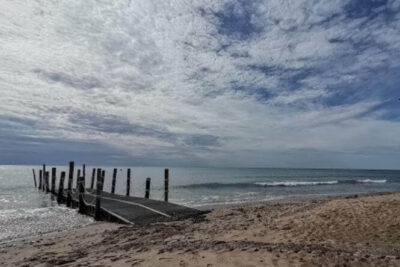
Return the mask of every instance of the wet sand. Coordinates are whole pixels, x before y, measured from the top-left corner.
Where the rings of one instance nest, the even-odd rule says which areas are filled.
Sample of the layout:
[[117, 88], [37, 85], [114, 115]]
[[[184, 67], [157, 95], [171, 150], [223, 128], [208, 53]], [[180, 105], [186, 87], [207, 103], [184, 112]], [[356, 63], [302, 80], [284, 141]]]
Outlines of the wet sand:
[[0, 265], [5, 266], [400, 266], [400, 192], [364, 195], [279, 201], [273, 202], [220, 207], [216, 208], [203, 217], [179, 222], [160, 223], [147, 226], [124, 226], [108, 223], [102, 223], [75, 230], [70, 232], [51, 235], [34, 240], [0, 245]]

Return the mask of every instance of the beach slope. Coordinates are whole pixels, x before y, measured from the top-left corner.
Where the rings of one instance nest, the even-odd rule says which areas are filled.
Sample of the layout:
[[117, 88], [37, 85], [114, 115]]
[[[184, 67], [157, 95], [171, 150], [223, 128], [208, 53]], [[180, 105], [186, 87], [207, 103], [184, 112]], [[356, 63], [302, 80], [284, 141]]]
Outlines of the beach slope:
[[65, 233], [60, 233], [34, 240], [4, 244], [0, 248], [0, 262], [5, 266], [187, 266], [400, 266], [400, 192], [365, 195], [293, 200], [235, 206], [217, 207], [203, 218], [176, 222], [160, 223], [147, 226], [124, 226], [107, 223], [98, 224]]

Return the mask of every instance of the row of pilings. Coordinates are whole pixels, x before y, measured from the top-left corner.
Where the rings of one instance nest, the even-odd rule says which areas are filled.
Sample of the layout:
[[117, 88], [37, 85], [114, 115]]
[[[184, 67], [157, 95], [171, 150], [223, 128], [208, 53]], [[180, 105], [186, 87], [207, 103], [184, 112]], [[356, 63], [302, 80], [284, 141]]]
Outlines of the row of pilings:
[[[65, 171], [61, 172], [57, 191], [56, 188], [57, 168], [53, 167], [51, 169], [51, 181], [49, 171], [46, 170], [46, 166], [45, 163], [39, 171], [38, 184], [37, 182], [35, 169], [32, 169], [35, 187], [39, 190], [47, 193], [51, 193], [52, 197], [56, 197], [58, 204], [66, 204], [67, 207], [78, 208], [80, 213], [93, 216], [97, 220], [101, 220], [105, 218], [110, 221], [121, 221], [117, 218], [111, 218], [114, 217], [106, 212], [101, 206], [101, 196], [103, 192], [104, 182], [106, 174], [106, 170], [99, 168], [93, 168], [89, 187], [86, 187], [85, 183], [86, 177], [86, 165], [83, 164], [82, 169], [78, 169], [77, 176], [76, 189], [72, 188], [73, 184], [75, 164], [72, 160], [69, 164], [67, 188], [65, 190], [64, 186], [66, 175]], [[169, 169], [164, 169], [164, 201], [168, 203], [169, 191]], [[131, 189], [131, 169], [127, 168], [126, 185], [126, 191], [125, 195], [129, 197]], [[115, 194], [115, 188], [118, 168], [114, 168], [113, 171], [111, 187], [111, 194]], [[146, 178], [146, 183], [144, 195], [145, 198], [150, 198], [150, 194], [151, 178]], [[95, 203], [88, 203], [85, 199], [85, 194], [95, 195]], [[94, 189], [95, 182], [96, 180], [96, 189]], [[78, 196], [77, 200], [74, 196]]]

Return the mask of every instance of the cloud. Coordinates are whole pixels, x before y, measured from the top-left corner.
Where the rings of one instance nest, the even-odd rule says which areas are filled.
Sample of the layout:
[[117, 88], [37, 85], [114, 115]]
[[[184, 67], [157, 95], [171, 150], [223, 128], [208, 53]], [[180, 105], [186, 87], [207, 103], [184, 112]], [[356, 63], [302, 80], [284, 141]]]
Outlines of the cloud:
[[57, 82], [62, 83], [65, 85], [73, 87], [79, 89], [88, 90], [86, 89], [100, 88], [104, 87], [104, 86], [101, 81], [97, 78], [92, 76], [85, 76], [79, 77], [64, 73], [60, 72], [48, 72], [37, 69], [36, 69], [32, 72], [36, 73], [51, 82]]
[[[399, 129], [399, 107], [392, 100], [397, 98], [400, 69], [400, 6], [399, 1], [297, 0], [216, 1], [206, 0], [187, 1], [179, 0], [162, 1], [142, 0], [103, 2], [91, 1], [55, 2], [44, 1], [21, 2], [7, 1], [0, 2], [0, 9], [8, 11], [0, 14], [0, 99], [2, 146], [10, 151], [21, 139], [38, 140], [45, 151], [45, 140], [53, 140], [52, 150], [62, 151], [71, 143], [86, 149], [97, 143], [104, 151], [104, 157], [115, 159], [118, 154], [142, 163], [158, 162], [181, 165], [204, 165], [311, 166], [316, 158], [324, 159], [321, 165], [335, 167], [347, 166], [353, 161], [356, 167], [371, 167], [358, 159], [364, 157], [374, 158], [375, 167], [397, 167], [384, 162], [400, 150]], [[300, 158], [301, 153], [318, 156]], [[266, 154], [266, 161], [254, 159]]]

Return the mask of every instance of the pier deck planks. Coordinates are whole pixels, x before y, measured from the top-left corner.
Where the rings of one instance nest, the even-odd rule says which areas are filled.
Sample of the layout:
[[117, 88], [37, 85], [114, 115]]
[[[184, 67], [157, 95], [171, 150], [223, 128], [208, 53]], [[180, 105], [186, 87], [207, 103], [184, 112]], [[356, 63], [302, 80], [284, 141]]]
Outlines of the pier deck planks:
[[[103, 191], [101, 195], [101, 207], [114, 214], [133, 224], [147, 224], [155, 222], [178, 220], [187, 218], [206, 213], [203, 211], [167, 202], [143, 198], [112, 194]], [[84, 197], [86, 202], [90, 203], [94, 203], [95, 195], [95, 190], [87, 189], [87, 192]], [[76, 191], [73, 195], [73, 200], [77, 202], [78, 200], [78, 194]], [[66, 190], [64, 193], [66, 198]]]

